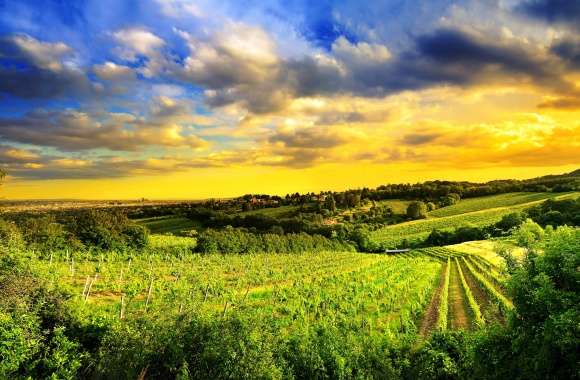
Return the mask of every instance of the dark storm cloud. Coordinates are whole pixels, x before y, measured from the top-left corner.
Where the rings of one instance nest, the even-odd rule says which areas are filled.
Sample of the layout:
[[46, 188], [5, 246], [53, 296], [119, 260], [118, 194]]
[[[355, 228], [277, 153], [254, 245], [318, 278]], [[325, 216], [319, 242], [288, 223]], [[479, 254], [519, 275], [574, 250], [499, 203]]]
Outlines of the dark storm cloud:
[[558, 56], [568, 64], [570, 68], [576, 70], [580, 70], [580, 39], [576, 38], [576, 39], [569, 38], [558, 41], [552, 45], [550, 50], [554, 54]]
[[540, 20], [551, 23], [563, 23], [568, 24], [580, 30], [580, 2], [576, 0], [527, 0], [516, 7], [517, 10], [527, 15]]

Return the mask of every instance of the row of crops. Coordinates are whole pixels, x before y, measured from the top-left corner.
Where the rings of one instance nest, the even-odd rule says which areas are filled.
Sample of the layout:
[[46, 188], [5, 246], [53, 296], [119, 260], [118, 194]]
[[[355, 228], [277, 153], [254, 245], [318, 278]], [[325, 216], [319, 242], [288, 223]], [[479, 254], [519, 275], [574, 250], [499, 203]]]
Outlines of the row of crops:
[[459, 203], [430, 212], [427, 219], [418, 220], [386, 226], [371, 233], [371, 239], [382, 246], [387, 247], [396, 247], [405, 242], [415, 242], [423, 240], [435, 229], [449, 229], [472, 225], [480, 227], [491, 225], [497, 222], [505, 215], [528, 208], [549, 198], [562, 199], [579, 196], [577, 192], [563, 194], [547, 193], [512, 193], [461, 200]]
[[490, 225], [499, 221], [504, 216], [514, 211], [509, 208], [499, 208], [439, 218], [418, 220], [386, 226], [371, 233], [371, 239], [377, 243], [387, 247], [391, 246], [396, 247], [405, 241], [410, 242], [419, 241], [424, 239], [435, 229], [448, 229], [471, 225], [481, 226]]
[[487, 323], [502, 322], [513, 305], [506, 295], [504, 283], [506, 279], [501, 270], [480, 256], [467, 254], [443, 247], [433, 247], [416, 251], [440, 260], [444, 265], [442, 272], [443, 280], [440, 284], [441, 289], [433, 294], [439, 298], [430, 300], [439, 306], [436, 320], [431, 319], [432, 325], [441, 330], [460, 327], [469, 329], [481, 327]]
[[111, 254], [96, 258], [61, 254], [37, 259], [34, 263], [37, 272], [53, 285], [66, 288], [72, 296], [71, 301], [79, 312], [106, 318], [131, 318], [145, 315], [162, 316], [178, 315], [182, 313], [200, 313], [218, 318], [234, 313], [247, 313], [255, 316], [273, 319], [281, 331], [290, 331], [299, 324], [323, 323], [338, 326], [345, 332], [365, 331], [371, 334], [388, 334], [394, 339], [416, 335], [423, 311], [431, 296], [441, 265], [439, 259], [421, 253], [398, 256], [330, 252], [321, 254], [283, 255], [262, 254], [241, 256], [225, 255], [188, 255], [181, 258], [158, 255], [128, 257], [122, 254]]
[[[457, 265], [469, 304], [474, 325], [482, 325], [493, 304], [503, 302], [497, 312], [505, 312], [510, 305], [501, 292], [501, 272], [482, 258], [463, 254], [444, 248], [430, 248], [396, 255], [386, 255], [331, 252], [316, 254], [287, 255], [261, 254], [240, 256], [232, 255], [185, 255], [181, 257], [158, 255], [142, 255], [131, 257], [124, 254], [109, 253], [97, 257], [64, 252], [33, 260], [34, 269], [53, 286], [66, 289], [71, 295], [70, 301], [79, 312], [104, 318], [123, 319], [145, 316], [177, 316], [184, 313], [198, 313], [218, 318], [237, 313], [272, 319], [280, 330], [288, 332], [299, 325], [322, 323], [337, 326], [346, 332], [364, 331], [370, 334], [385, 334], [395, 339], [416, 336], [425, 318], [425, 311], [441, 283], [441, 273], [447, 276], [439, 305], [437, 327], [448, 328], [447, 319], [453, 315], [452, 307], [447, 305], [448, 290], [451, 265]], [[486, 292], [485, 303], [468, 289], [475, 285]]]

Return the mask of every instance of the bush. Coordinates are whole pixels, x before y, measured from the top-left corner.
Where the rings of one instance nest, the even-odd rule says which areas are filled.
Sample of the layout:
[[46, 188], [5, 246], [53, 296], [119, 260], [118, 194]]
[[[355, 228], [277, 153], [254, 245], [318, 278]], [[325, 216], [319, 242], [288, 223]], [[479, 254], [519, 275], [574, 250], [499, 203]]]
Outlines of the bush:
[[148, 230], [145, 228], [136, 224], [120, 212], [106, 212], [95, 210], [88, 210], [80, 213], [74, 217], [69, 226], [71, 230], [78, 239], [87, 246], [91, 246], [106, 250], [122, 249], [130, 247], [133, 248], [143, 248], [148, 242]]
[[538, 379], [578, 379], [578, 364], [580, 360], [580, 351], [578, 345], [580, 334], [579, 326], [580, 316], [580, 284], [578, 272], [580, 265], [580, 230], [565, 227], [561, 227], [552, 233], [543, 246], [544, 254], [536, 254], [532, 250], [511, 277], [508, 283], [508, 289], [517, 312], [512, 315], [506, 328], [496, 330], [482, 336], [475, 349], [475, 363], [478, 363], [478, 378]]
[[509, 232], [513, 229], [520, 226], [524, 222], [525, 218], [525, 214], [519, 212], [508, 214], [503, 216], [500, 221], [495, 224], [495, 227], [503, 232]]
[[427, 206], [427, 209], [430, 213], [430, 211], [434, 211], [437, 207], [434, 202], [429, 202], [425, 205]]
[[64, 226], [56, 222], [55, 218], [50, 216], [46, 216], [44, 217], [30, 218], [26, 219], [22, 225], [22, 229], [25, 241], [30, 246], [37, 250], [46, 251], [50, 251], [64, 248], [68, 246], [69, 238]]
[[460, 195], [456, 193], [450, 193], [450, 194], [446, 196], [441, 198], [439, 203], [441, 207], [450, 206], [456, 204], [460, 201]]
[[542, 240], [544, 236], [544, 232], [542, 228], [536, 223], [530, 219], [527, 219], [512, 235], [516, 240], [519, 246], [527, 248], [531, 248], [537, 243]]
[[408, 205], [406, 214], [409, 218], [414, 219], [419, 219], [426, 218], [427, 216], [427, 207], [425, 203], [420, 201], [413, 201]]
[[534, 207], [528, 210], [528, 216], [537, 223], [543, 226], [551, 225], [555, 227], [556, 226], [566, 225], [573, 226], [580, 226], [580, 197], [575, 199], [556, 200], [548, 199], [540, 205]]
[[24, 248], [24, 241], [21, 232], [16, 224], [12, 222], [0, 219], [0, 252], [9, 252], [17, 250]]

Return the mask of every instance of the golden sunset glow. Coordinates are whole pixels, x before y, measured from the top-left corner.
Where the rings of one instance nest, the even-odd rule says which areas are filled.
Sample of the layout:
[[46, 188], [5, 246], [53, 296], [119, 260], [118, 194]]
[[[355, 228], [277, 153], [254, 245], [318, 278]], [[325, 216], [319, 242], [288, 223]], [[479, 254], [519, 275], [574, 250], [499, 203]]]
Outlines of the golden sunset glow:
[[[474, 5], [467, 1], [434, 10], [434, 15], [425, 16], [425, 27], [406, 36], [414, 25], [406, 8], [397, 23], [397, 33], [389, 33], [373, 19], [357, 19], [356, 5], [337, 5], [328, 22], [336, 24], [332, 36], [319, 35], [291, 18], [282, 22], [264, 16], [258, 6], [257, 15], [235, 18], [231, 9], [210, 18], [211, 5], [199, 5], [198, 12], [178, 14], [187, 1], [157, 1], [163, 8], [142, 10], [159, 14], [158, 23], [126, 26], [88, 25], [103, 32], [104, 51], [86, 52], [92, 38], [81, 33], [75, 41], [46, 38], [16, 24], [4, 31], [0, 91], [6, 100], [0, 108], [0, 161], [9, 174], [2, 195], [8, 198], [193, 198], [226, 197], [252, 192], [284, 193], [296, 191], [316, 191], [435, 179], [483, 181], [498, 178], [524, 178], [575, 169], [580, 162], [580, 82], [576, 25], [544, 21], [512, 2]], [[37, 82], [22, 82], [20, 89], [10, 85], [26, 72], [39, 78]], [[478, 14], [496, 15], [498, 22], [486, 23]], [[349, 30], [346, 25], [370, 25], [365, 30]], [[335, 32], [339, 23], [344, 33]]]

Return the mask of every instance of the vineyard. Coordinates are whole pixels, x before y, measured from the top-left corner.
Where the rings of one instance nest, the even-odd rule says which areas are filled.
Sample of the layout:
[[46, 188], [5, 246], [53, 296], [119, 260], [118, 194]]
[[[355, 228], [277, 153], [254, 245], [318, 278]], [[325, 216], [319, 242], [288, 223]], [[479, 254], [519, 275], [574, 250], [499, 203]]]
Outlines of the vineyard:
[[[35, 259], [32, 264], [36, 271], [51, 284], [66, 289], [75, 308], [81, 313], [106, 319], [126, 319], [147, 316], [168, 316], [189, 313], [224, 318], [232, 314], [249, 315], [265, 320], [271, 318], [286, 335], [301, 325], [320, 324], [337, 326], [346, 333], [363, 331], [367, 334], [389, 336], [391, 340], [414, 339], [418, 334], [425, 335], [436, 329], [472, 329], [491, 321], [501, 321], [512, 303], [503, 294], [503, 277], [498, 268], [483, 258], [444, 248], [429, 248], [396, 255], [386, 255], [330, 252], [321, 254], [277, 255], [260, 254], [240, 256], [230, 255], [170, 255], [154, 254], [130, 256], [112, 253], [95, 257], [85, 254], [70, 254], [66, 252]], [[188, 238], [160, 237], [171, 241], [155, 241], [159, 247], [166, 243], [185, 245]]]
[[457, 204], [430, 211], [429, 216], [434, 217], [443, 217], [457, 215], [472, 212], [484, 210], [492, 208], [517, 206], [522, 205], [528, 206], [551, 198], [558, 199], [562, 199], [576, 195], [575, 193], [560, 195], [552, 193], [508, 193], [482, 197], [463, 199]]
[[556, 196], [549, 193], [512, 193], [495, 196], [474, 198], [461, 201], [455, 205], [441, 208], [430, 213], [428, 218], [387, 226], [372, 232], [371, 236], [374, 241], [386, 247], [396, 247], [404, 242], [415, 242], [424, 239], [435, 229], [449, 229], [472, 225], [481, 227], [490, 225], [497, 222], [505, 215], [528, 208], [548, 198], [563, 199], [577, 197], [577, 192], [568, 194]]

